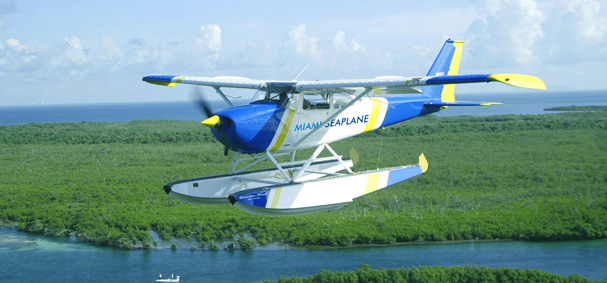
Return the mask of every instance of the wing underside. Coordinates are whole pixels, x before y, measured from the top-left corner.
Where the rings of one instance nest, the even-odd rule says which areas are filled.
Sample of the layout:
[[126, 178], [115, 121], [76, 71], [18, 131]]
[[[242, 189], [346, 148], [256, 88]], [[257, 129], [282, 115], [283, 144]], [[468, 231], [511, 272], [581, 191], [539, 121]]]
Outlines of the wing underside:
[[177, 84], [185, 84], [215, 87], [241, 88], [252, 89], [260, 89], [265, 85], [267, 81], [250, 79], [241, 77], [229, 76], [207, 77], [185, 76], [155, 75], [151, 75], [143, 77], [143, 81], [154, 84], [173, 87]]
[[[516, 74], [477, 74], [475, 75], [456, 75], [432, 76], [408, 78], [404, 77], [383, 77], [372, 79], [344, 80], [330, 80], [308, 81], [290, 82], [295, 90], [313, 92], [317, 91], [334, 92], [343, 92], [350, 93], [360, 89], [372, 89], [374, 94], [393, 94], [422, 93], [418, 86], [437, 85], [445, 85], [458, 84], [499, 82], [517, 87], [533, 89], [545, 90], [546, 86], [542, 80], [536, 77], [532, 76]], [[143, 78], [143, 81], [154, 84], [166, 86], [174, 86], [177, 84], [186, 84], [216, 87], [241, 88], [252, 89], [262, 89], [269, 83], [281, 83], [272, 81], [260, 80], [256, 80], [240, 77], [227, 76], [215, 77], [178, 76], [156, 75], [151, 75]]]

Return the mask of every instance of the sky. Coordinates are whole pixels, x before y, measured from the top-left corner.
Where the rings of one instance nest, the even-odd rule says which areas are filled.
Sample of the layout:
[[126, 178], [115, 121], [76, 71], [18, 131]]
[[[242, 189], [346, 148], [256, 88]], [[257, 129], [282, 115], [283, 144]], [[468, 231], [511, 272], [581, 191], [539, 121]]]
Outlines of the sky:
[[[293, 80], [308, 65], [299, 80], [372, 78], [385, 75], [424, 76], [447, 38], [465, 41], [459, 74], [518, 73], [538, 76], [545, 81], [549, 90], [560, 91], [607, 89], [607, 1], [589, 0], [546, 1], [540, 0], [403, 1], [310, 0], [276, 1], [87, 1], [0, 0], [0, 106], [20, 105], [171, 101], [188, 100], [189, 86], [164, 87], [143, 83], [141, 77], [151, 74], [185, 75], [210, 77], [228, 75], [271, 80]], [[493, 83], [458, 86], [455, 93], [498, 92], [521, 91], [514, 88]]]

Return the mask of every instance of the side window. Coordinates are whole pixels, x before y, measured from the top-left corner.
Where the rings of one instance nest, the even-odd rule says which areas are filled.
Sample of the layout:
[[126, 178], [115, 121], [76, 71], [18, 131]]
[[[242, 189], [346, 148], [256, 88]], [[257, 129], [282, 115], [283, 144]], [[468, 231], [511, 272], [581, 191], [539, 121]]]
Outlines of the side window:
[[305, 110], [328, 110], [330, 107], [330, 101], [331, 96], [328, 94], [304, 94], [304, 98], [303, 102], [302, 107]]
[[277, 93], [268, 93], [263, 101], [266, 102], [272, 103], [284, 108], [287, 104], [288, 103], [290, 94], [287, 94], [287, 92], [279, 92], [281, 93], [275, 92]]
[[333, 101], [332, 99], [333, 105], [333, 109], [340, 109], [348, 104], [354, 98], [350, 95], [345, 93], [336, 93], [334, 94], [333, 95]]

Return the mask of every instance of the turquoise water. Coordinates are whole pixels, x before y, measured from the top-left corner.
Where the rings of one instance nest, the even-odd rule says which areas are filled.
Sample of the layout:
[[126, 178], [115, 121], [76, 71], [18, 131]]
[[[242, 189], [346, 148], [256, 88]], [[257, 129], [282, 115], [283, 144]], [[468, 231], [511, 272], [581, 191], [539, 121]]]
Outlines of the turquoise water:
[[576, 274], [595, 280], [607, 278], [607, 240], [560, 242], [532, 242], [500, 241], [402, 245], [329, 249], [298, 249], [276, 246], [248, 251], [218, 251], [200, 250], [190, 251], [189, 245], [174, 251], [168, 249], [128, 251], [110, 248], [102, 248], [80, 243], [74, 240], [31, 235], [4, 228], [0, 228], [0, 269], [2, 273], [2, 282], [105, 282], [110, 281], [133, 282], [153, 282], [161, 272], [165, 278], [171, 274], [180, 275], [183, 282], [254, 282], [267, 279], [278, 280], [280, 275], [289, 277], [293, 275], [302, 276], [317, 274], [323, 269], [333, 271], [352, 271], [364, 264], [370, 264], [372, 268], [399, 268], [403, 267], [473, 265], [492, 267], [507, 267], [527, 269], [537, 269], [566, 276]]

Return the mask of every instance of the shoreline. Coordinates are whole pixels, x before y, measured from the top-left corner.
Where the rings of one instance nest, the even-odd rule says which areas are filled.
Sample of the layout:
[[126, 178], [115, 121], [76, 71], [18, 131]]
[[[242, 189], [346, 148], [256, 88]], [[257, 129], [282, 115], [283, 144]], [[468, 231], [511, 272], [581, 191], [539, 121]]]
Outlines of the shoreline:
[[[213, 242], [221, 248], [218, 249], [232, 252], [239, 251], [245, 252], [259, 250], [305, 250], [309, 251], [322, 250], [334, 250], [364, 248], [389, 247], [423, 245], [439, 245], [494, 242], [540, 242], [544, 243], [551, 242], [570, 242], [607, 240], [607, 238], [597, 238], [593, 239], [579, 239], [557, 240], [527, 240], [505, 239], [467, 239], [457, 240], [435, 241], [398, 242], [387, 244], [355, 244], [347, 246], [325, 246], [321, 245], [299, 246], [277, 242], [264, 245], [256, 245], [253, 249], [241, 250], [237, 246], [231, 250], [226, 247], [232, 243], [237, 243], [237, 241], [225, 240], [218, 240]], [[204, 243], [204, 248], [198, 247], [192, 250], [191, 245], [185, 245], [179, 244], [176, 248], [172, 248], [171, 244], [176, 242], [179, 243], [198, 244], [200, 243], [190, 241], [186, 238], [175, 239], [175, 241], [162, 241], [161, 247], [137, 247], [129, 248], [101, 245], [84, 241], [74, 236], [72, 232], [70, 236], [62, 236], [32, 233], [16, 229], [16, 224], [0, 223], [0, 227], [18, 233], [22, 233], [31, 236], [38, 236], [49, 239], [70, 240], [75, 243], [87, 246], [105, 249], [105, 248], [129, 251], [148, 250], [148, 251], [173, 249], [180, 250], [187, 250], [216, 251], [208, 248], [208, 243]]]

